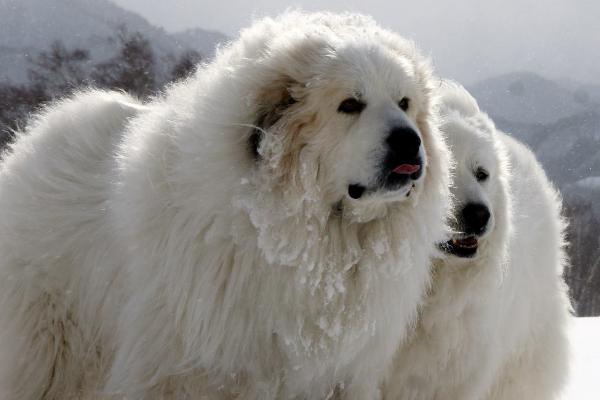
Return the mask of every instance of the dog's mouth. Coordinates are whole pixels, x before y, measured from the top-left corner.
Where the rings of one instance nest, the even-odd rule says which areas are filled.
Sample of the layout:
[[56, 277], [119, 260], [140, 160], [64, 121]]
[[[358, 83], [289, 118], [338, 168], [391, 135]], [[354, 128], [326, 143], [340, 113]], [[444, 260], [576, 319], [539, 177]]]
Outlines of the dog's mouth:
[[411, 176], [417, 173], [421, 169], [421, 165], [419, 164], [409, 164], [405, 163], [398, 166], [392, 170], [392, 173], [402, 175], [411, 175]]
[[451, 239], [444, 243], [440, 244], [440, 248], [445, 252], [452, 255], [463, 258], [470, 258], [474, 256], [477, 252], [479, 245], [479, 238], [474, 235], [464, 237], [456, 238]]
[[[405, 196], [409, 196], [412, 190], [416, 186], [411, 182], [418, 180], [422, 174], [422, 164], [420, 160], [413, 160], [415, 161], [397, 164], [392, 167], [384, 168], [384, 172], [380, 180], [379, 188], [384, 188], [388, 192], [394, 192], [410, 184], [410, 186], [407, 190]], [[348, 194], [350, 198], [357, 200], [364, 196], [367, 192], [371, 191], [374, 192], [378, 190], [377, 188], [373, 189], [369, 189], [365, 186], [360, 184], [350, 184], [348, 187]]]
[[382, 186], [388, 190], [393, 191], [398, 189], [401, 187], [406, 185], [412, 181], [418, 180], [422, 174], [422, 163], [420, 159], [414, 159], [416, 160], [405, 161], [386, 165], [383, 169]]

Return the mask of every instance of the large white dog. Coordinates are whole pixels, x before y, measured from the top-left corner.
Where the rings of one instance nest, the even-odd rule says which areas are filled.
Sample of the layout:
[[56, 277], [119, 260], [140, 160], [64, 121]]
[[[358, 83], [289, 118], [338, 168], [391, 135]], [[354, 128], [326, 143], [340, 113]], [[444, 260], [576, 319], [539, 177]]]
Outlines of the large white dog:
[[498, 131], [464, 88], [452, 83], [445, 83], [441, 89], [445, 132], [456, 161], [456, 168], [452, 192], [455, 198], [453, 238], [442, 246], [447, 255], [434, 263], [431, 293], [421, 312], [418, 327], [408, 345], [401, 347], [385, 389], [385, 399], [412, 400], [529, 400], [557, 398], [568, 371], [566, 328], [569, 306], [562, 274], [565, 263], [563, 232], [564, 228], [559, 197], [532, 153], [522, 144]]
[[143, 105], [123, 94], [91, 90], [47, 108], [5, 154], [0, 176], [0, 280], [2, 400], [103, 398], [105, 393], [130, 399], [322, 399], [332, 396], [358, 400], [375, 399], [394, 352], [415, 316], [429, 277], [430, 256], [444, 232], [449, 181], [449, 154], [439, 133], [432, 105], [430, 67], [410, 43], [358, 15], [288, 13], [280, 18], [260, 20], [189, 79], [169, 89], [165, 96]]

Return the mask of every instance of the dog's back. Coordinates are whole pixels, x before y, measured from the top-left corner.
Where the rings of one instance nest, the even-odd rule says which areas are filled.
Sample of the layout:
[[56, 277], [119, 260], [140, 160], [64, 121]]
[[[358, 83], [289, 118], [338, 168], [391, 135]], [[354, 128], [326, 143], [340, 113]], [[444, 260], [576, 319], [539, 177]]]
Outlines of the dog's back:
[[567, 262], [564, 247], [564, 236], [565, 224], [561, 215], [561, 199], [533, 154], [526, 146], [506, 135], [500, 134], [500, 138], [509, 151], [511, 169], [511, 184], [514, 231], [509, 244], [509, 266], [504, 277], [502, 297], [497, 324], [498, 346], [506, 348], [496, 383], [489, 399], [557, 399], [567, 378], [569, 369], [567, 332], [569, 303], [566, 286], [562, 278], [563, 270]]
[[[110, 207], [109, 194], [115, 172], [114, 154], [127, 121], [141, 111], [142, 106], [128, 96], [113, 92], [88, 91], [49, 107], [37, 117], [4, 155], [0, 173], [0, 208], [2, 212], [0, 223], [0, 366], [0, 393], [3, 399], [64, 399], [65, 393], [76, 393], [88, 375], [95, 375], [106, 357], [100, 327], [92, 323], [107, 301], [117, 301], [112, 295], [104, 299], [113, 281], [114, 264], [118, 263], [106, 225], [110, 223], [106, 217]], [[91, 269], [91, 265], [104, 265], [96, 260], [104, 259], [106, 268]], [[85, 359], [72, 363], [73, 355], [85, 355]], [[96, 290], [88, 290], [93, 284]]]

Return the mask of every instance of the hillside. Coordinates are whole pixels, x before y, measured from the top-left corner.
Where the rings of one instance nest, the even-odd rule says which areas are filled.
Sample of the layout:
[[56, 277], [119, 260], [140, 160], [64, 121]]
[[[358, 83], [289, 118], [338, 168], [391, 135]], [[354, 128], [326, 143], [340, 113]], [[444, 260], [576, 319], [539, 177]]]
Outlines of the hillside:
[[584, 86], [571, 83], [562, 83], [549, 80], [530, 72], [520, 72], [496, 77], [480, 82], [469, 89], [479, 102], [481, 109], [488, 113], [498, 127], [528, 144], [543, 164], [550, 178], [560, 187], [590, 176], [600, 176], [600, 103], [595, 101], [595, 87], [591, 86], [587, 92]]
[[482, 109], [497, 118], [508, 120], [514, 123], [539, 124], [549, 124], [591, 109], [599, 109], [595, 91], [589, 92], [583, 87], [571, 82], [569, 84], [556, 82], [542, 77], [532, 72], [516, 72], [491, 78], [473, 85], [469, 89], [479, 102]]
[[[151, 42], [157, 61], [167, 63], [189, 48], [199, 52], [205, 57], [212, 57], [216, 43], [227, 41], [227, 37], [221, 33], [196, 29], [171, 35], [163, 29], [152, 25], [140, 16], [132, 12], [127, 11], [107, 0], [0, 0], [0, 82], [24, 83], [27, 79], [28, 59], [47, 48], [56, 40], [62, 41], [67, 48], [83, 48], [89, 50], [93, 61], [103, 61], [114, 53], [116, 46], [114, 35], [122, 25], [130, 32], [139, 32]], [[158, 74], [166, 72], [158, 70]]]

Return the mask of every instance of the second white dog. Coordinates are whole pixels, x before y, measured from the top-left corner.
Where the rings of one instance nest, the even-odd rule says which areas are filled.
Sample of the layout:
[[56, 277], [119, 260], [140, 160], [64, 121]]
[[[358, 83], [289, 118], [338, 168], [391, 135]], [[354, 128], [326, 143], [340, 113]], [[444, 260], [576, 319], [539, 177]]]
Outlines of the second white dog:
[[479, 110], [477, 103], [462, 87], [448, 82], [441, 90], [445, 119], [444, 128], [457, 163], [453, 191], [455, 201], [454, 237], [442, 246], [448, 256], [434, 263], [434, 277], [430, 296], [422, 311], [417, 329], [409, 344], [400, 350], [385, 389], [385, 399], [406, 400], [531, 400], [556, 398], [567, 375], [567, 340], [565, 335], [569, 306], [562, 275], [565, 259], [560, 199], [533, 154], [524, 146], [496, 129], [487, 116]]

